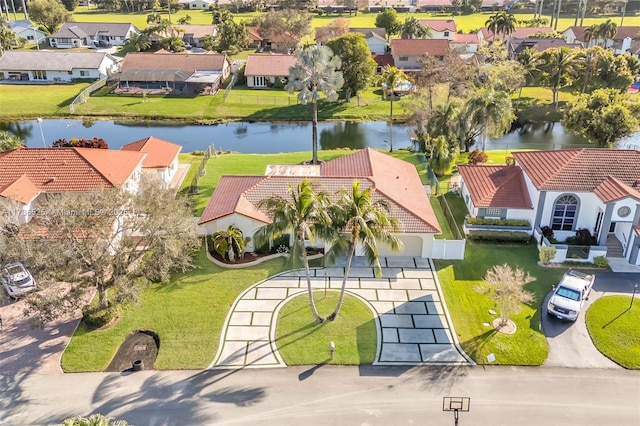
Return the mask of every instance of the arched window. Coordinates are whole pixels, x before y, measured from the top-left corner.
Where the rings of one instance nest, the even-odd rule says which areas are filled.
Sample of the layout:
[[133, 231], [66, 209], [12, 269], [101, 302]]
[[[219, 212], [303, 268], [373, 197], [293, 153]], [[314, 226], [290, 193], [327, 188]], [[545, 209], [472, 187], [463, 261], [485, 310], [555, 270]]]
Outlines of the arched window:
[[552, 229], [557, 230], [570, 231], [574, 229], [575, 222], [578, 208], [578, 199], [572, 195], [563, 195], [556, 200], [554, 207], [552, 221]]

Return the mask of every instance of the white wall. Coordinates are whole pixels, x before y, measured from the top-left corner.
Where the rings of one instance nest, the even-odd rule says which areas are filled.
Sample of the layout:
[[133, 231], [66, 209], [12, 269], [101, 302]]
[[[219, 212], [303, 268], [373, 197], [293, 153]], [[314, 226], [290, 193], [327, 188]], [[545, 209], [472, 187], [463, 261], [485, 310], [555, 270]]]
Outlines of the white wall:
[[386, 41], [384, 40], [379, 39], [376, 37], [371, 37], [366, 40], [366, 41], [368, 45], [371, 52], [371, 53], [380, 54], [385, 54], [386, 52]]
[[535, 209], [519, 209], [509, 208], [507, 210], [506, 219], [517, 219], [528, 220], [532, 226], [534, 225], [535, 215]]
[[[604, 211], [605, 207], [601, 200], [593, 193], [583, 193], [548, 191], [546, 196], [544, 209], [541, 219], [541, 226], [551, 226], [551, 220], [555, 203], [558, 197], [565, 194], [570, 194], [576, 196], [579, 200], [578, 212], [573, 231], [583, 228], [588, 229], [592, 234], [595, 227], [597, 215], [600, 210]], [[557, 235], [559, 231], [554, 231]]]
[[229, 225], [234, 225], [242, 231], [244, 237], [251, 237], [251, 241], [247, 243], [246, 251], [250, 252], [254, 250], [254, 236], [255, 232], [266, 224], [266, 223], [235, 213], [207, 223], [203, 225], [206, 229], [209, 236], [218, 231], [226, 229]]
[[400, 60], [401, 56], [392, 53], [393, 59], [394, 57], [395, 66], [400, 69], [407, 70], [417, 70], [421, 69], [421, 65], [419, 61], [420, 56], [411, 56], [403, 57], [403, 59], [406, 58], [406, 60]]

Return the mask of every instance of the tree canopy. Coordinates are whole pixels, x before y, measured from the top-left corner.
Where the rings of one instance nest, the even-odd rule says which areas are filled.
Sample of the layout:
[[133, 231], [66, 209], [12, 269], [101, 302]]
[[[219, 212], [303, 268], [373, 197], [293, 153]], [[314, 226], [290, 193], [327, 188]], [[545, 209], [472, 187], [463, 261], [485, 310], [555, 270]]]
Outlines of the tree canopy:
[[272, 38], [275, 34], [279, 35], [288, 49], [293, 50], [296, 46], [302, 37], [310, 32], [312, 16], [307, 12], [294, 9], [284, 9], [282, 10], [272, 10], [263, 14], [257, 18], [255, 24], [257, 25], [260, 36], [267, 39]]
[[17, 149], [22, 147], [26, 144], [17, 136], [9, 132], [5, 131], [0, 131], [0, 152], [2, 152]]
[[328, 41], [326, 44], [333, 52], [337, 56], [341, 59], [342, 64], [340, 68], [344, 79], [345, 99], [348, 102], [352, 93], [356, 95], [361, 91], [369, 87], [375, 72], [376, 64], [372, 57], [364, 35], [359, 33], [348, 33]]
[[397, 34], [401, 31], [402, 23], [399, 18], [397, 12], [394, 8], [388, 8], [383, 11], [378, 13], [375, 20], [375, 26], [386, 30], [386, 37], [388, 43], [392, 36]]
[[57, 31], [63, 23], [71, 19], [71, 13], [68, 11], [60, 0], [31, 0], [29, 3], [29, 14], [32, 20], [46, 28], [49, 33], [53, 33]]

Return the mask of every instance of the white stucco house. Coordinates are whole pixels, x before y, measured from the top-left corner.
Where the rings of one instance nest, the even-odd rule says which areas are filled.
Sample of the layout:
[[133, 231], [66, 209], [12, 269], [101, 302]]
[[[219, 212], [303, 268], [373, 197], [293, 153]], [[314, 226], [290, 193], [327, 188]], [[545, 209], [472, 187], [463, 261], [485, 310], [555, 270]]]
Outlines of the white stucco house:
[[453, 40], [456, 33], [457, 29], [454, 19], [426, 19], [424, 20], [420, 20], [418, 21], [420, 25], [430, 28], [430, 36], [426, 38]]
[[383, 54], [387, 53], [386, 29], [382, 28], [377, 28], [350, 28], [348, 31], [363, 34], [367, 43], [372, 54]]
[[140, 32], [132, 23], [87, 22], [65, 22], [59, 30], [48, 37], [49, 43], [51, 47], [62, 49], [86, 46], [94, 47], [97, 46], [122, 46], [134, 34], [139, 34]]
[[26, 82], [52, 83], [61, 82], [70, 82], [76, 80], [95, 80], [104, 78], [116, 72], [119, 67], [119, 61], [108, 53], [100, 52], [66, 52], [44, 51], [7, 51], [0, 59], [0, 80], [12, 80]]
[[632, 42], [640, 33], [640, 26], [618, 26], [616, 34], [613, 38], [604, 40], [600, 39], [594, 39], [586, 42], [585, 32], [589, 26], [571, 26], [561, 33], [569, 43], [578, 43], [584, 47], [590, 47], [597, 45], [612, 49], [615, 55], [624, 54], [630, 50]]
[[209, 10], [210, 6], [219, 3], [215, 0], [179, 0], [177, 4], [182, 4], [185, 9], [194, 10]]
[[164, 188], [169, 187], [178, 170], [179, 156], [182, 146], [151, 136], [146, 138], [133, 142], [122, 147], [121, 150], [126, 151], [140, 152], [146, 154], [142, 163], [142, 172], [149, 176], [155, 177]]
[[[442, 258], [444, 251], [434, 250], [436, 244], [435, 235], [442, 232], [429, 202], [429, 198], [413, 165], [380, 152], [368, 148], [318, 165], [302, 166], [269, 166], [265, 175], [258, 176], [226, 175], [221, 178], [207, 206], [200, 217], [198, 224], [204, 228], [208, 236], [233, 224], [241, 230], [245, 238], [250, 237], [246, 251], [254, 251], [253, 237], [256, 232], [271, 221], [268, 211], [258, 207], [260, 201], [274, 195], [288, 197], [288, 187], [295, 187], [305, 178], [309, 179], [318, 191], [323, 191], [332, 199], [337, 200], [342, 188], [350, 189], [354, 181], [359, 180], [362, 188], [375, 188], [374, 197], [378, 200], [385, 200], [389, 203], [391, 215], [399, 220], [402, 230], [398, 235], [404, 246], [402, 252], [394, 253], [383, 244], [379, 246], [381, 256], [410, 256], [428, 258]], [[326, 242], [316, 241], [316, 248], [329, 248]]]
[[[26, 40], [26, 45], [32, 45], [36, 43], [36, 39], [38, 44], [42, 43], [46, 40], [47, 34], [44, 32], [38, 29], [28, 20], [10, 20], [8, 23], [18, 38]], [[11, 43], [14, 45], [17, 43]]]
[[592, 261], [595, 256], [620, 257], [633, 265], [640, 265], [640, 151], [634, 150], [586, 148], [548, 151], [514, 152], [515, 166], [473, 165], [457, 166], [461, 177], [460, 192], [472, 217], [528, 220], [531, 225], [531, 232], [540, 245], [552, 245], [543, 235], [543, 228], [548, 227], [553, 232], [558, 254], [556, 261], [563, 261], [571, 247], [561, 242], [575, 235], [576, 231], [586, 229], [597, 239], [597, 245], [592, 245], [583, 259]]
[[425, 55], [431, 55], [439, 61], [442, 61], [449, 50], [450, 46], [449, 40], [445, 39], [393, 39], [391, 42], [391, 53], [396, 67], [404, 71], [418, 71], [422, 68], [421, 61]]
[[247, 87], [259, 89], [273, 86], [277, 79], [287, 79], [289, 75], [289, 71], [296, 63], [297, 58], [293, 55], [281, 54], [250, 54], [247, 58], [244, 74], [247, 80]]

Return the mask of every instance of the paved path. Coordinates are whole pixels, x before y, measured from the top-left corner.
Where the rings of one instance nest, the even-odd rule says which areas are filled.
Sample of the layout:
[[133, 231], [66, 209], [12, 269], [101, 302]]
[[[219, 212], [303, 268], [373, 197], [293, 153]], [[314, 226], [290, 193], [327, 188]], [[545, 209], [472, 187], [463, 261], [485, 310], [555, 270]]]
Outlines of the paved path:
[[[359, 298], [369, 305], [376, 319], [378, 342], [374, 365], [410, 365], [423, 363], [466, 364], [471, 362], [460, 349], [454, 339], [455, 333], [440, 291], [436, 276], [428, 259], [404, 257], [383, 259], [382, 278], [375, 278], [373, 268], [364, 266], [362, 257], [354, 259], [347, 283], [347, 292]], [[302, 270], [282, 274], [251, 287], [236, 300], [227, 317], [218, 352], [210, 367], [285, 367], [284, 363], [277, 350], [275, 342], [275, 327], [279, 310], [290, 299], [306, 292], [306, 280]], [[312, 269], [312, 287], [318, 290], [326, 288], [337, 290], [341, 287], [345, 267], [338, 266], [328, 268]]]

